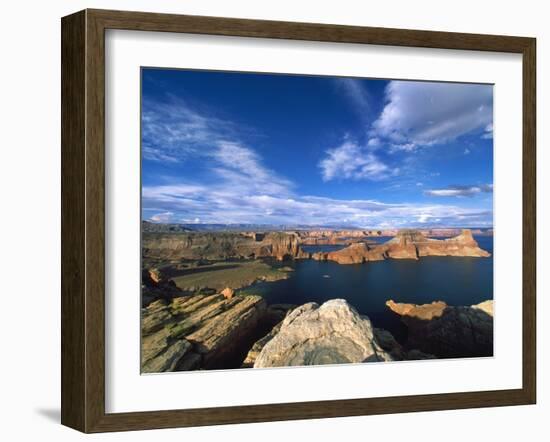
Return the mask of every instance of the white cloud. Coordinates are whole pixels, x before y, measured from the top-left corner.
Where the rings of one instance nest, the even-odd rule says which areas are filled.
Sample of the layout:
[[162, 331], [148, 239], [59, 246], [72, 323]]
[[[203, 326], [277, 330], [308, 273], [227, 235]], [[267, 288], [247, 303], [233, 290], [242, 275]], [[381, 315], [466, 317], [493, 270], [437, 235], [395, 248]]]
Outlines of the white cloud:
[[493, 137], [493, 124], [491, 123], [485, 127], [484, 132], [482, 136], [483, 139], [492, 139]]
[[376, 121], [372, 125], [371, 136], [380, 137], [388, 140], [392, 146], [393, 151], [403, 150], [410, 151], [423, 146], [446, 143], [466, 134], [484, 130], [489, 133], [487, 128], [492, 127], [493, 110], [492, 101], [492, 87], [488, 85], [465, 84], [434, 82], [391, 81], [386, 88], [386, 96], [387, 102], [382, 112]]
[[419, 146], [415, 143], [411, 142], [405, 142], [407, 143], [395, 144], [390, 144], [389, 147], [389, 152], [391, 153], [400, 152], [398, 151], [407, 152], [412, 152], [416, 150]]
[[[215, 180], [227, 186], [245, 193], [251, 190], [267, 194], [288, 194], [293, 186], [291, 182], [263, 165], [261, 157], [251, 148], [245, 145], [240, 139], [242, 133], [248, 135], [249, 130], [229, 121], [211, 115], [207, 116], [192, 108], [185, 101], [171, 97], [162, 103], [148, 102], [143, 113], [142, 130], [142, 150], [144, 159], [166, 163], [184, 162], [190, 159], [200, 159], [202, 168]], [[161, 186], [162, 190], [174, 190]], [[160, 195], [161, 200], [167, 196]]]
[[172, 221], [173, 219], [174, 213], [172, 212], [162, 212], [164, 213], [159, 213], [154, 215], [150, 217], [150, 221], [161, 223], [168, 223]]
[[338, 88], [343, 92], [359, 114], [362, 119], [367, 119], [372, 113], [371, 98], [366, 88], [362, 85], [360, 80], [349, 78], [336, 78], [335, 82]]
[[236, 186], [248, 189], [254, 189], [260, 193], [273, 194], [288, 194], [293, 186], [291, 182], [263, 165], [260, 156], [253, 150], [237, 142], [221, 141], [217, 143], [217, 148], [210, 154], [214, 164], [212, 169], [218, 176], [227, 182], [233, 187]]
[[426, 190], [424, 193], [429, 196], [444, 197], [471, 197], [477, 194], [484, 193], [492, 193], [493, 189], [493, 184], [486, 184], [488, 185], [472, 186], [450, 186], [446, 188], [442, 189], [438, 189]]
[[422, 214], [417, 215], [417, 221], [420, 223], [425, 223], [432, 217], [431, 215], [426, 213], [422, 213]]
[[373, 137], [375, 138], [370, 138], [367, 143], [367, 147], [368, 147], [374, 150], [381, 146], [382, 144], [381, 140], [379, 138]]
[[142, 148], [143, 156], [146, 160], [165, 162], [181, 162], [193, 156], [207, 156], [220, 147], [220, 143], [230, 141], [238, 141], [241, 134], [250, 132], [250, 129], [238, 125], [231, 121], [214, 116], [211, 112], [201, 112], [193, 108], [186, 102], [178, 98], [168, 97], [161, 102], [148, 100], [143, 103], [142, 124]]
[[370, 180], [379, 181], [395, 175], [399, 172], [397, 168], [391, 168], [383, 162], [373, 153], [364, 148], [355, 142], [347, 139], [344, 143], [337, 147], [326, 151], [326, 157], [320, 161], [319, 166], [321, 168], [323, 180], [328, 181], [335, 179]]
[[155, 220], [161, 220], [157, 215], [172, 214], [170, 220], [177, 219], [187, 222], [218, 223], [238, 223], [304, 225], [346, 225], [360, 227], [376, 227], [380, 226], [407, 227], [429, 223], [436, 223], [449, 226], [456, 225], [464, 226], [471, 225], [492, 225], [492, 211], [464, 208], [452, 205], [436, 204], [391, 204], [373, 200], [344, 200], [324, 197], [306, 196], [286, 196], [259, 194], [252, 188], [231, 187], [221, 182], [202, 187], [186, 184], [166, 186], [148, 186], [143, 189], [143, 203], [145, 211], [149, 207], [164, 208], [165, 212], [155, 215]]

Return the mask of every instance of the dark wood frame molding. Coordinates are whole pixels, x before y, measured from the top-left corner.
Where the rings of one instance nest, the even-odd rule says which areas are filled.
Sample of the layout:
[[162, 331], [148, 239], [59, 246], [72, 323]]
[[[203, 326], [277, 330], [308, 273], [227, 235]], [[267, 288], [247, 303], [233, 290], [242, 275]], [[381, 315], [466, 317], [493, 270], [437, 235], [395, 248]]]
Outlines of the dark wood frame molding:
[[[536, 402], [536, 133], [536, 40], [532, 38], [287, 22], [99, 10], [85, 10], [62, 18], [62, 341], [62, 424], [86, 432], [98, 432], [331, 417], [528, 404]], [[105, 163], [105, 104], [105, 29], [118, 29], [351, 43], [519, 53], [523, 58], [523, 384], [520, 389], [277, 404], [110, 414], [105, 413], [104, 251], [105, 247]]]

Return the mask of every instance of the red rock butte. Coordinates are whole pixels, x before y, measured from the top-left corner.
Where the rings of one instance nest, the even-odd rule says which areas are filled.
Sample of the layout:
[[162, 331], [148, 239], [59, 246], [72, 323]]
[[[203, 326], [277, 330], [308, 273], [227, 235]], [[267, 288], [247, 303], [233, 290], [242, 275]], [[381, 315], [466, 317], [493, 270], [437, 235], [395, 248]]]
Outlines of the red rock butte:
[[358, 264], [370, 261], [378, 261], [386, 259], [412, 259], [417, 260], [421, 257], [430, 256], [486, 257], [491, 257], [490, 253], [480, 248], [473, 237], [471, 230], [465, 228], [459, 235], [446, 239], [438, 239], [428, 238], [416, 230], [402, 230], [393, 238], [385, 243], [376, 245], [359, 242], [337, 251], [331, 252], [318, 252], [311, 255], [311, 259], [332, 261], [342, 264]]

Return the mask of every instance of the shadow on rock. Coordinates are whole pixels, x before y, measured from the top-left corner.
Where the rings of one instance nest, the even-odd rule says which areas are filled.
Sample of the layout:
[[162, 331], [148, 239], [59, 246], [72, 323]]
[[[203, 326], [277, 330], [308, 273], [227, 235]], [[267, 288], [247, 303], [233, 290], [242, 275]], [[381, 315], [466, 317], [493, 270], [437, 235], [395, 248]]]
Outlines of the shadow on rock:
[[471, 306], [449, 306], [442, 301], [421, 305], [397, 303], [390, 300], [386, 304], [393, 312], [399, 315], [408, 329], [408, 337], [405, 346], [409, 349], [417, 349], [423, 352], [435, 355], [440, 358], [487, 357], [493, 355], [493, 300], [487, 301], [480, 304]]

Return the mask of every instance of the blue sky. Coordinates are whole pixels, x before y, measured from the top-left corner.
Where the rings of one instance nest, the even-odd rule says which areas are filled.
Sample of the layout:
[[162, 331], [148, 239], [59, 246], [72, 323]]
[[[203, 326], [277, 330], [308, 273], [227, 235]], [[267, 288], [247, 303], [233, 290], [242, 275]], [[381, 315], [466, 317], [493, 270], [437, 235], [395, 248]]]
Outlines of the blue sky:
[[453, 226], [492, 227], [493, 173], [493, 87], [488, 85], [430, 82], [396, 81], [348, 78], [157, 69], [142, 69], [142, 218], [158, 222], [193, 223], [248, 223], [259, 224], [344, 225], [367, 228]]

